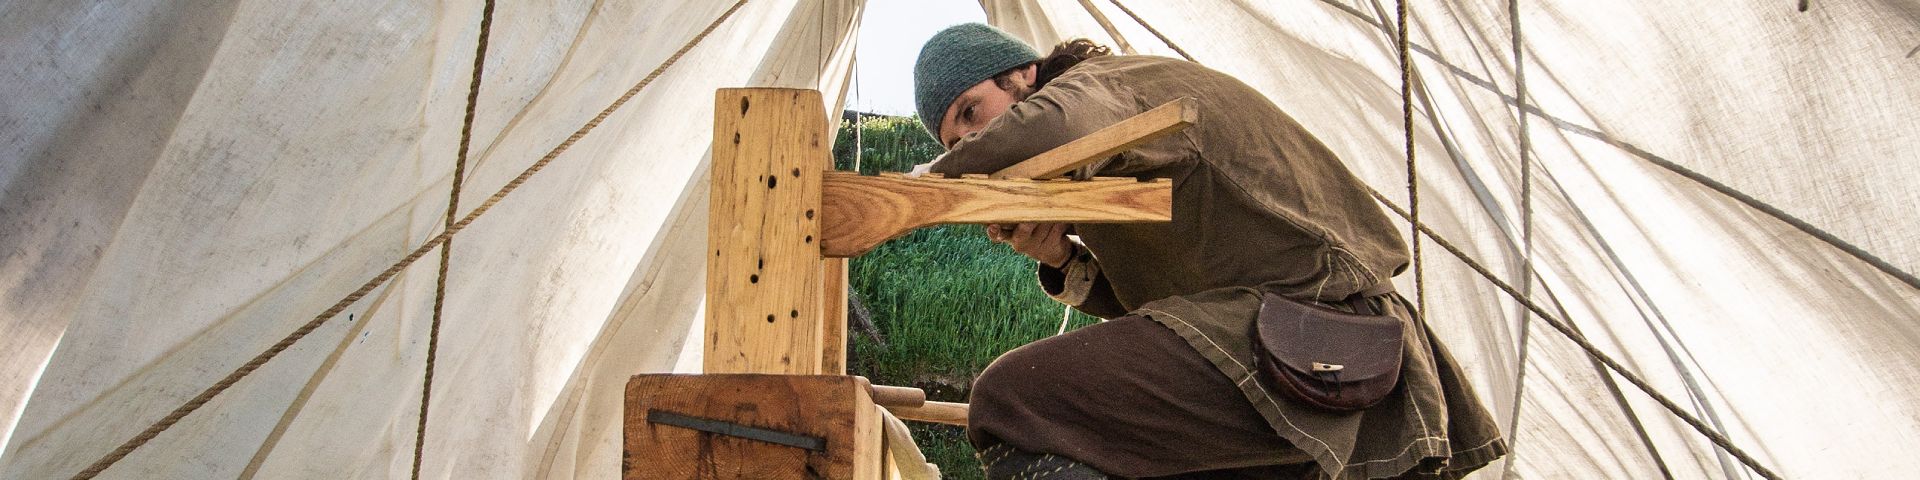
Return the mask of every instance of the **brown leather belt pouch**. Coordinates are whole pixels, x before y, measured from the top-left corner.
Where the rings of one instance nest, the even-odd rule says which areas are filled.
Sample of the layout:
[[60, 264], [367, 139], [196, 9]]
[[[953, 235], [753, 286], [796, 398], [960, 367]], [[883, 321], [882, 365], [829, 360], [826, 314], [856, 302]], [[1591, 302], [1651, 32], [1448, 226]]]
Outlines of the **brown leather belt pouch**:
[[1397, 387], [1403, 355], [1404, 333], [1400, 318], [1393, 316], [1349, 313], [1295, 300], [1273, 293], [1265, 293], [1253, 336], [1259, 372], [1282, 394], [1301, 404], [1328, 411], [1349, 411], [1367, 408], [1379, 402]]

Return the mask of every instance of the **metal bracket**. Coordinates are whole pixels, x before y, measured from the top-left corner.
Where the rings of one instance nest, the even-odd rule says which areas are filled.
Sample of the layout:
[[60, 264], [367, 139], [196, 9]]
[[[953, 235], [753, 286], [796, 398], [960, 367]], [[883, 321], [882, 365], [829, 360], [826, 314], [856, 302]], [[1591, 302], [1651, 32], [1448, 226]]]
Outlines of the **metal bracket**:
[[749, 426], [718, 420], [699, 418], [666, 411], [649, 409], [647, 415], [647, 422], [674, 426], [712, 433], [789, 446], [812, 451], [824, 451], [826, 443], [824, 439]]

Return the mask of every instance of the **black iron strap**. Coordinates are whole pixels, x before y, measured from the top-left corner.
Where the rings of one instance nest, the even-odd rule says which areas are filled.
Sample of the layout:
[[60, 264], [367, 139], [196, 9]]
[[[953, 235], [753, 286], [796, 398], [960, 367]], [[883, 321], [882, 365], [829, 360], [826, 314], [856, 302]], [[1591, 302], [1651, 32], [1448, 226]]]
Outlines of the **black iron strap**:
[[699, 418], [661, 410], [649, 409], [647, 415], [647, 422], [668, 425], [712, 433], [789, 446], [812, 451], [825, 451], [825, 439], [749, 426], [718, 420]]

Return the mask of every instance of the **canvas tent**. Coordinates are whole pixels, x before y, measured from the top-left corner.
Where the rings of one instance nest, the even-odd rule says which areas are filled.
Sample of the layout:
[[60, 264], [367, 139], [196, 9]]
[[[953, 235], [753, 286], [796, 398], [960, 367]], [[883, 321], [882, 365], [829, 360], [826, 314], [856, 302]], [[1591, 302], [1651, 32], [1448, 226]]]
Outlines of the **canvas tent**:
[[[1920, 5], [1910, 1], [1794, 2], [1410, 2], [1421, 221], [1576, 326], [1601, 349], [1788, 478], [1897, 477], [1920, 446], [1920, 288], [1895, 275], [1920, 271], [1920, 225], [1907, 210], [1920, 202], [1920, 56]], [[69, 477], [441, 231], [482, 2], [147, 0], [115, 4], [29, 0], [0, 6], [0, 302], [0, 479]], [[620, 467], [620, 389], [628, 375], [696, 367], [706, 203], [705, 176], [713, 89], [745, 85], [819, 88], [831, 103], [844, 96], [863, 5], [857, 0], [748, 0], [588, 136], [456, 238], [423, 477], [614, 477]], [[437, 261], [429, 257], [384, 285], [104, 474], [108, 478], [403, 478], [410, 468]], [[1041, 45], [1081, 35], [1142, 54], [1185, 56], [1245, 79], [1306, 125], [1394, 204], [1407, 204], [1393, 3], [1375, 0], [985, 0], [989, 21]], [[1608, 381], [1587, 356], [1429, 240], [1423, 261], [1429, 320], [1477, 382], [1483, 401], [1507, 421], [1515, 452], [1480, 478], [1746, 478], [1752, 474], [1628, 384]], [[473, 206], [556, 145], [736, 5], [724, 1], [502, 1], [496, 13], [462, 205]], [[1725, 192], [1744, 194], [1881, 260], [1882, 269]]]

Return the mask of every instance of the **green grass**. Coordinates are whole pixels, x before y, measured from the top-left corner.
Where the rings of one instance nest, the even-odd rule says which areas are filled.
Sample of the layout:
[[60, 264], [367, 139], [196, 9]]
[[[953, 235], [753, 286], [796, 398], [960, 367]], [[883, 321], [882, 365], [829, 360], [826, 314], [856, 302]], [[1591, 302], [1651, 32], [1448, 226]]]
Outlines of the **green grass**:
[[[1058, 333], [1064, 308], [1041, 293], [1034, 276], [1034, 262], [1003, 245], [988, 241], [979, 225], [951, 225], [923, 228], [882, 245], [850, 261], [850, 291], [864, 302], [885, 344], [853, 331], [849, 370], [881, 384], [926, 388], [931, 400], [964, 402], [973, 377], [1002, 352]], [[835, 145], [836, 169], [854, 170], [854, 153], [858, 148], [860, 173], [905, 172], [943, 152], [912, 117], [865, 117], [857, 124], [842, 122]], [[917, 443], [932, 462], [940, 466], [947, 478], [980, 478], [980, 470], [961, 428], [911, 423]], [[1097, 320], [1075, 311], [1067, 329], [1091, 324]]]

